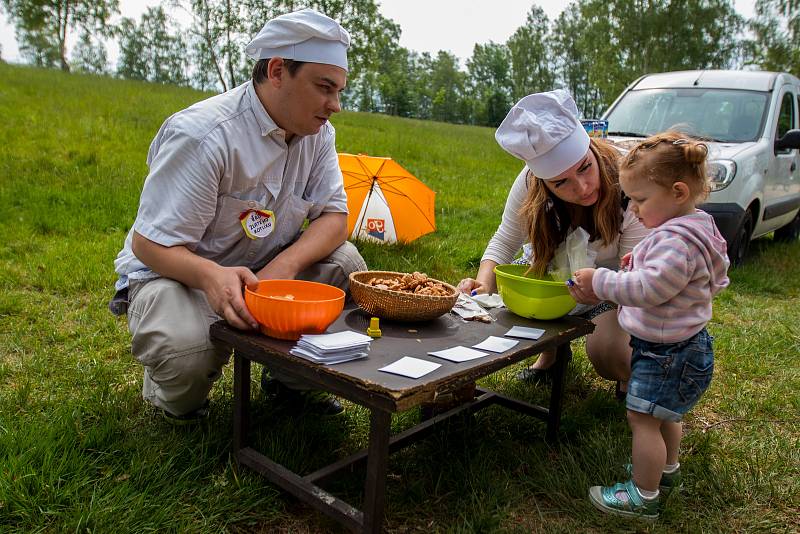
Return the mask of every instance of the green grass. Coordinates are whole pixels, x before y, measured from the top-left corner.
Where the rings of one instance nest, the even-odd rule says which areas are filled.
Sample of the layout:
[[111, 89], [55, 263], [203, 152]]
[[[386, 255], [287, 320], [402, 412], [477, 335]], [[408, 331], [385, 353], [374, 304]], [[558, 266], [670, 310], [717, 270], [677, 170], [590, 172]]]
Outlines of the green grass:
[[[166, 116], [207, 95], [188, 90], [0, 64], [0, 375], [0, 532], [270, 532], [339, 531], [338, 527], [248, 471], [236, 471], [231, 458], [231, 368], [213, 390], [211, 424], [192, 430], [175, 430], [159, 420], [140, 398], [141, 368], [132, 360], [125, 322], [114, 318], [105, 309], [115, 279], [112, 262], [135, 216], [149, 142]], [[800, 243], [780, 244], [764, 238], [755, 243], [750, 263], [732, 273], [732, 287], [717, 298], [710, 330], [716, 337], [717, 367], [711, 389], [687, 419], [682, 459], [686, 485], [653, 526], [608, 518], [596, 513], [586, 498], [587, 486], [621, 479], [631, 443], [622, 407], [613, 400], [613, 385], [596, 378], [578, 342], [569, 373], [561, 444], [554, 448], [545, 445], [543, 424], [497, 407], [479, 413], [474, 424], [453, 427], [391, 457], [389, 465], [387, 527], [395, 532], [601, 532], [609, 530], [668, 532], [787, 532], [800, 530], [800, 306]], [[409, 245], [393, 247], [363, 246], [363, 254], [373, 269], [420, 270], [453, 282], [475, 271], [485, 244], [497, 226], [507, 191], [520, 165], [496, 146], [492, 130], [344, 112], [335, 118], [339, 151], [392, 156], [437, 191], [437, 232]], [[369, 426], [365, 410], [350, 404], [344, 417], [331, 422], [289, 418], [256, 401], [255, 420], [259, 445], [287, 466], [307, 472], [364, 446]], [[547, 391], [515, 383], [513, 368], [486, 378], [485, 385], [531, 400], [542, 400]], [[334, 492], [358, 504], [363, 485], [358, 473], [333, 484]], [[393, 418], [397, 430], [413, 425], [418, 416], [412, 411]]]

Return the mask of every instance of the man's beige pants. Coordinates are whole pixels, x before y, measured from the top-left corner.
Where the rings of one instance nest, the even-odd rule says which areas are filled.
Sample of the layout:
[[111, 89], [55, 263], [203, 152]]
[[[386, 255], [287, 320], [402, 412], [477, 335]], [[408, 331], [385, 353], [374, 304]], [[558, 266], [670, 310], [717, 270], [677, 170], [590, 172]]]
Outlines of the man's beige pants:
[[[155, 406], [177, 416], [189, 413], [203, 405], [213, 384], [221, 375], [222, 367], [228, 362], [230, 354], [219, 353], [210, 342], [209, 326], [221, 318], [212, 311], [203, 292], [166, 277], [142, 281], [131, 281], [129, 289], [128, 325], [132, 338], [132, 354], [144, 366], [143, 397]], [[347, 290], [350, 272], [366, 270], [366, 264], [353, 244], [346, 242], [328, 257], [303, 272], [298, 278], [326, 283]], [[273, 377], [292, 387], [299, 387], [292, 379], [273, 373]]]

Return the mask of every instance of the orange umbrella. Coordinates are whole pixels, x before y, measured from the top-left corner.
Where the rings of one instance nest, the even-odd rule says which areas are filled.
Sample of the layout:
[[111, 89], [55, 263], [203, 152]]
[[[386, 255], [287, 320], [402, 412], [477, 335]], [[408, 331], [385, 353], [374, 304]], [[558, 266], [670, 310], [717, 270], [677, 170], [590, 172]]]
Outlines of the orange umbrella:
[[435, 192], [390, 158], [339, 153], [339, 161], [344, 179], [344, 186], [348, 199], [348, 229], [351, 238], [369, 239], [383, 243], [410, 242], [425, 234], [435, 231]]

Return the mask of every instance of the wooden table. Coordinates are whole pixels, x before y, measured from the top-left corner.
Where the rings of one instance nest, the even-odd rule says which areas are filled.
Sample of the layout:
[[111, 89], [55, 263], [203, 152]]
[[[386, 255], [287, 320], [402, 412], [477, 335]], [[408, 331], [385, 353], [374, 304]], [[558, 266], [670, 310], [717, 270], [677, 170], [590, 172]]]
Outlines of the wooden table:
[[[547, 440], [556, 440], [561, 415], [564, 373], [571, 355], [570, 342], [591, 332], [595, 326], [587, 320], [569, 317], [554, 321], [535, 321], [522, 318], [503, 309], [492, 311], [496, 321], [489, 324], [477, 322], [466, 323], [451, 313], [435, 320], [418, 324], [381, 321], [383, 337], [372, 341], [369, 358], [330, 366], [320, 365], [288, 354], [295, 342], [277, 340], [259, 334], [240, 332], [221, 321], [211, 325], [211, 339], [221, 351], [234, 351], [234, 426], [233, 451], [238, 464], [252, 468], [280, 487], [354, 531], [363, 532], [381, 532], [384, 516], [386, 471], [389, 453], [408, 445], [426, 435], [438, 424], [456, 415], [475, 412], [495, 403], [544, 420], [547, 424], [546, 436]], [[250, 446], [249, 435], [251, 362], [258, 362], [307, 383], [309, 387], [329, 392], [366, 407], [371, 411], [369, 443], [366, 449], [304, 476], [293, 472], [271, 460]], [[557, 357], [553, 370], [551, 394], [548, 408], [533, 405], [481, 388], [476, 388], [475, 398], [394, 436], [390, 435], [391, 414], [444, 398], [475, 383], [478, 379], [548, 349], [555, 349]], [[460, 345], [473, 346], [490, 335], [501, 336], [514, 325], [537, 327], [547, 330], [538, 341], [524, 340], [511, 350], [462, 363], [453, 363], [427, 355], [428, 352]], [[366, 462], [365, 499], [360, 510], [322, 489], [319, 484], [341, 472]], [[403, 356], [410, 356], [443, 364], [437, 370], [417, 380], [377, 371]], [[351, 304], [327, 331], [336, 332], [344, 330], [365, 331], [370, 317]]]

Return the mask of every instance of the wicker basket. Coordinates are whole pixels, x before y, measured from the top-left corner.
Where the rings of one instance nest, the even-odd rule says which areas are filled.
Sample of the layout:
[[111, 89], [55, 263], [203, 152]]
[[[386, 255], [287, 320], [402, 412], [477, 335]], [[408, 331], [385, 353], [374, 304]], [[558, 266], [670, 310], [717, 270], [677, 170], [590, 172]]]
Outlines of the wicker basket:
[[406, 273], [383, 271], [358, 271], [350, 274], [350, 291], [353, 299], [363, 310], [372, 315], [385, 319], [410, 322], [431, 320], [450, 311], [458, 298], [458, 290], [450, 284], [433, 279], [428, 280], [441, 284], [451, 292], [449, 296], [441, 296], [423, 295], [405, 292], [377, 288], [368, 284], [369, 280], [374, 277], [386, 279], [399, 279]]

